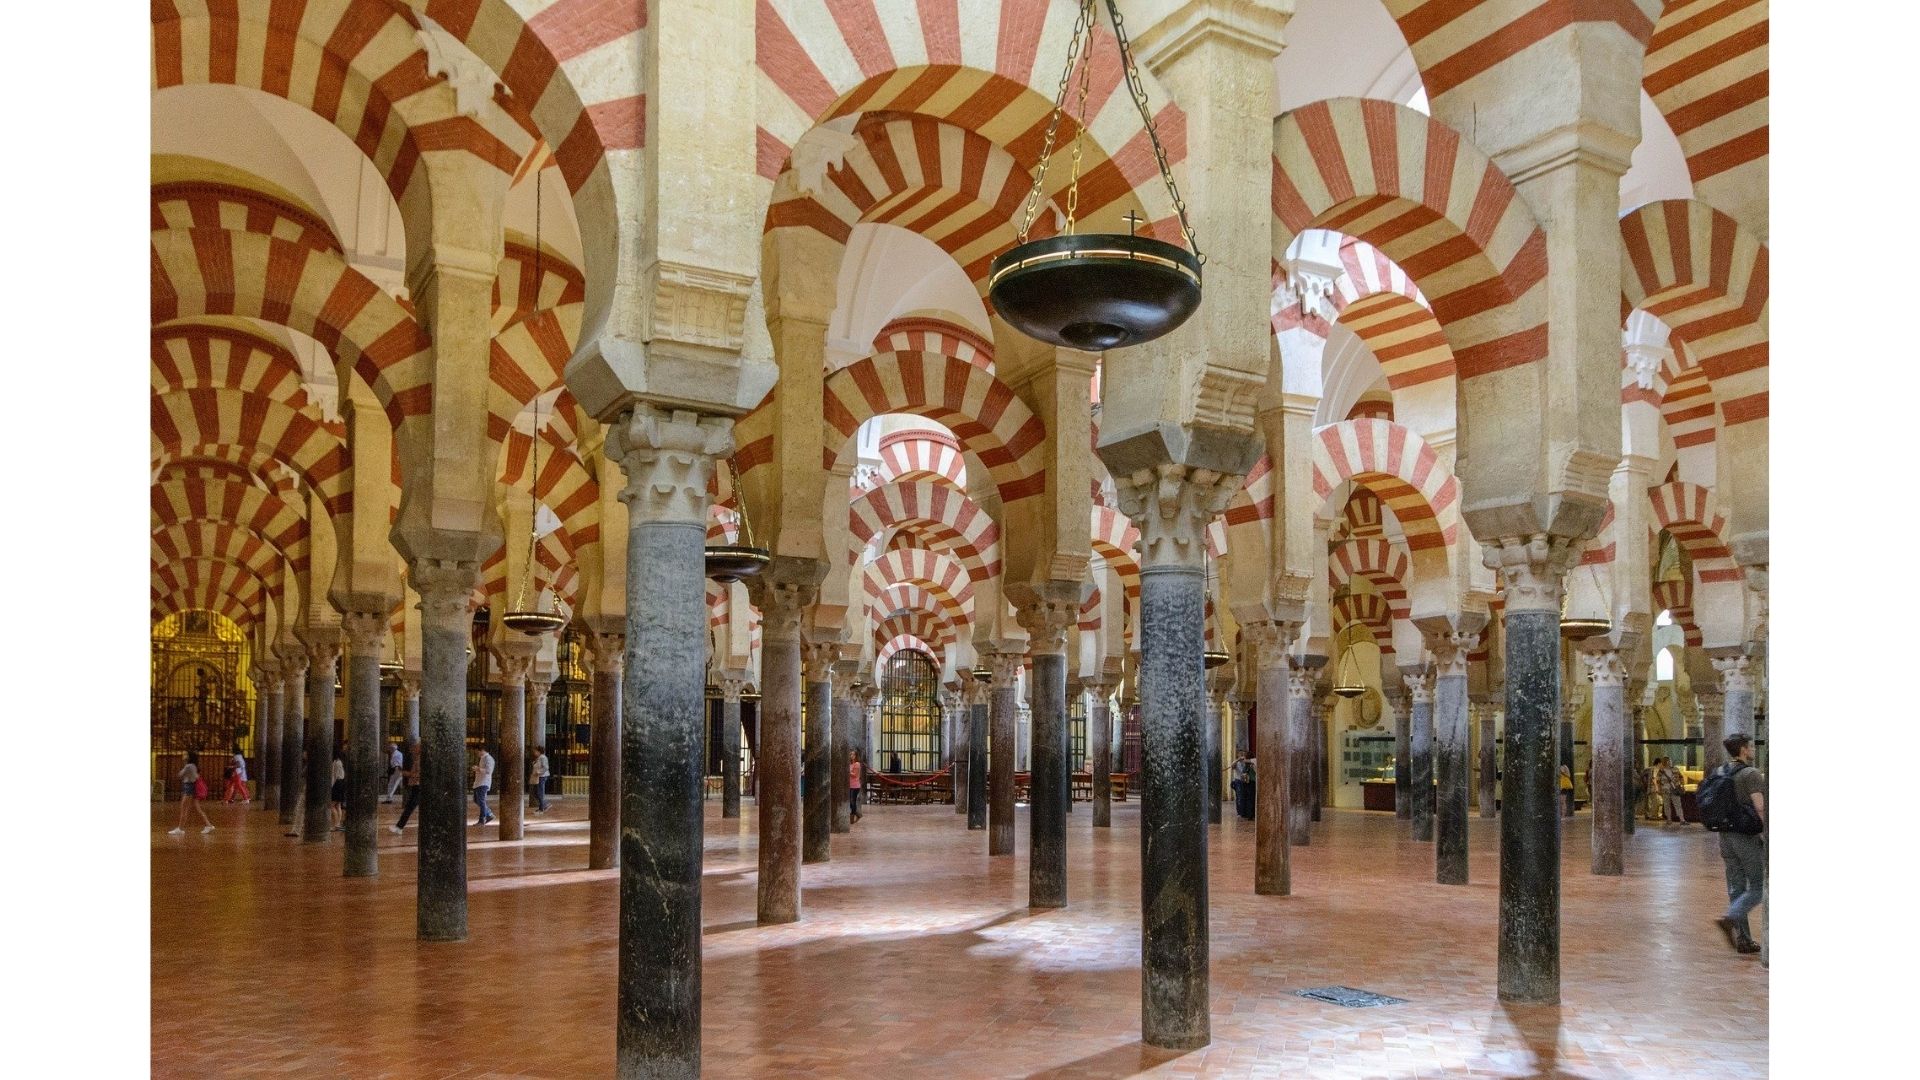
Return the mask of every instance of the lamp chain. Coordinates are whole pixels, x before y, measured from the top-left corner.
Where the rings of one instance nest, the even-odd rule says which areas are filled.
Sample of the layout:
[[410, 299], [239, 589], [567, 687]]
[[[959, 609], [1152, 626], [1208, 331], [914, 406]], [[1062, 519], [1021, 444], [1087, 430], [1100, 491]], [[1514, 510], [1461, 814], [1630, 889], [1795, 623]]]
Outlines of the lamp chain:
[[[1066, 63], [1063, 69], [1038, 162], [1033, 186], [1028, 194], [1017, 235], [1017, 242], [1025, 243], [1042, 197], [1045, 179], [1056, 139], [1058, 125], [1063, 114], [1075, 61], [1080, 52], [1083, 36], [1088, 42], [1090, 52], [1091, 35], [1088, 31], [1095, 0], [1082, 0], [1070, 42]], [[1077, 195], [1077, 190], [1068, 195], [1071, 202]]]
[[1166, 184], [1188, 247], [1202, 265], [1207, 259], [1198, 247], [1190, 223], [1186, 205], [1177, 187], [1148, 105], [1143, 81], [1133, 57], [1116, 0], [1105, 0], [1112, 21], [1130, 94], [1140, 113], [1153, 150], [1160, 173]]

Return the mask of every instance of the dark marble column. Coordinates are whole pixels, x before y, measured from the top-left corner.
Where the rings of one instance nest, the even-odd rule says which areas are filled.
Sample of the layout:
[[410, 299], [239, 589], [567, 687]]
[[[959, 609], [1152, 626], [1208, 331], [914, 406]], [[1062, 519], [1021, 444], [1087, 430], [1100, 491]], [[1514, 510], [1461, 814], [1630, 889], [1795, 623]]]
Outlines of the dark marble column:
[[969, 713], [967, 829], [972, 830], [986, 830], [988, 823], [988, 754], [991, 684], [989, 680], [975, 679], [968, 688]]
[[1550, 1004], [1559, 1003], [1560, 933], [1560, 836], [1555, 728], [1560, 716], [1560, 653], [1559, 612], [1565, 571], [1577, 547], [1557, 538], [1535, 537], [1482, 542], [1488, 562], [1500, 571], [1504, 595], [1505, 689], [1506, 734], [1502, 789], [1498, 955], [1498, 999], [1518, 1003]]
[[1481, 818], [1494, 818], [1497, 812], [1498, 736], [1495, 721], [1495, 714], [1491, 707], [1483, 707], [1480, 718], [1480, 740], [1479, 761], [1480, 765], [1479, 800], [1479, 810]]
[[380, 656], [389, 632], [387, 614], [384, 610], [343, 613], [348, 657], [347, 686], [349, 697], [344, 877], [369, 877], [378, 875], [377, 831], [379, 798], [385, 788], [387, 755], [382, 733]]
[[1412, 814], [1411, 783], [1412, 762], [1411, 757], [1411, 718], [1413, 707], [1411, 691], [1404, 691], [1400, 696], [1400, 707], [1396, 710], [1395, 723], [1395, 805], [1396, 817], [1403, 820], [1410, 819]]
[[1284, 752], [1285, 758], [1288, 843], [1293, 846], [1310, 846], [1316, 783], [1315, 774], [1316, 768], [1314, 706], [1313, 694], [1318, 670], [1326, 661], [1321, 657], [1305, 656], [1289, 671]]
[[988, 764], [988, 855], [993, 856], [1012, 856], [1015, 849], [1015, 811], [1014, 786], [1018, 749], [1018, 708], [1016, 680], [1024, 661], [1023, 654], [1012, 652], [992, 652], [984, 655], [993, 673], [989, 699], [990, 753]]
[[964, 816], [967, 810], [968, 750], [970, 723], [970, 709], [963, 689], [954, 689], [950, 683], [942, 696], [949, 724], [952, 741], [948, 744], [950, 777], [955, 813]]
[[[543, 674], [537, 668], [529, 677], [527, 692], [527, 724], [525, 758], [530, 768], [534, 747], [539, 747], [545, 754], [547, 739], [548, 700], [556, 673], [551, 667]], [[521, 774], [526, 777], [525, 788], [520, 801], [524, 813], [529, 813], [534, 800], [533, 780], [524, 767]], [[551, 770], [553, 758], [548, 754], [548, 763]]]
[[850, 782], [851, 747], [856, 738], [853, 732], [856, 711], [859, 707], [853, 692], [855, 679], [861, 674], [858, 661], [838, 660], [833, 665], [833, 684], [836, 692], [833, 698], [830, 717], [831, 831], [835, 833], [849, 833], [851, 827]]
[[1077, 622], [1080, 586], [1076, 583], [1049, 583], [1018, 607], [1020, 625], [1028, 631], [1032, 671], [1030, 793], [1029, 908], [1034, 909], [1060, 908], [1067, 905], [1067, 856], [1066, 823], [1070, 793], [1066, 643], [1068, 629]]
[[410, 745], [420, 741], [420, 710], [421, 672], [404, 670], [398, 675], [404, 704], [405, 742]]
[[801, 913], [800, 869], [802, 812], [800, 790], [801, 721], [803, 682], [800, 625], [805, 608], [813, 603], [825, 567], [806, 560], [780, 557], [750, 585], [762, 617], [761, 702], [758, 714], [756, 789], [759, 839], [758, 923], [765, 925], [798, 921]]
[[1634, 834], [1641, 801], [1635, 794], [1634, 788], [1640, 763], [1640, 724], [1638, 704], [1645, 685], [1629, 681], [1626, 685], [1622, 739], [1622, 753], [1625, 764], [1621, 775], [1622, 801], [1622, 832], [1629, 836]]
[[466, 847], [469, 777], [466, 746], [467, 720], [466, 690], [472, 622], [468, 601], [478, 577], [477, 563], [415, 558], [409, 564], [409, 584], [420, 596], [422, 661], [420, 777], [418, 814], [417, 933], [423, 941], [464, 941], [467, 935]]
[[741, 815], [741, 784], [740, 761], [742, 733], [741, 699], [745, 684], [745, 673], [722, 673], [720, 681], [722, 696], [721, 741], [720, 749], [722, 772], [722, 819], [738, 819]]
[[280, 790], [279, 821], [286, 837], [299, 837], [300, 814], [303, 810], [306, 772], [304, 764], [305, 748], [304, 720], [306, 693], [306, 673], [309, 661], [303, 648], [291, 647], [281, 653], [280, 697], [283, 707], [280, 728]]
[[1312, 706], [1312, 731], [1313, 735], [1312, 758], [1314, 762], [1310, 812], [1309, 817], [1312, 822], [1319, 822], [1326, 803], [1329, 784], [1329, 767], [1328, 748], [1330, 737], [1326, 706], [1323, 699], [1316, 699]]
[[1478, 633], [1445, 632], [1433, 636], [1428, 644], [1435, 657], [1433, 719], [1435, 736], [1437, 776], [1435, 813], [1436, 879], [1437, 883], [1463, 885], [1469, 882], [1468, 839], [1470, 767], [1470, 733], [1468, 707], [1468, 655], [1478, 644]]
[[1434, 739], [1433, 678], [1429, 673], [1422, 672], [1406, 677], [1412, 704], [1409, 720], [1409, 802], [1412, 837], [1415, 841], [1429, 842], [1433, 841], [1434, 793]]
[[1621, 733], [1627, 723], [1625, 696], [1626, 666], [1620, 653], [1610, 650], [1580, 654], [1587, 666], [1592, 686], [1591, 770], [1592, 824], [1591, 872], [1596, 875], [1615, 876], [1623, 874], [1623, 796], [1622, 776], [1627, 770], [1627, 760], [1623, 757]]
[[620, 864], [621, 762], [625, 637], [623, 620], [620, 632], [593, 631], [590, 640], [593, 659], [593, 685], [590, 722], [589, 767], [589, 869], [617, 868]]
[[[1223, 770], [1221, 758], [1223, 742], [1223, 690], [1210, 684], [1204, 699], [1206, 710], [1203, 728], [1205, 763], [1205, 802], [1208, 825], [1220, 825], [1223, 819]], [[1209, 673], [1205, 678], [1209, 684], [1217, 682]]]
[[832, 664], [838, 653], [838, 642], [807, 642], [803, 647], [806, 683], [803, 753], [803, 863], [825, 862], [831, 859], [832, 785]]
[[[1723, 739], [1737, 733], [1754, 737], [1754, 684], [1750, 661], [1743, 655], [1714, 657], [1713, 664], [1721, 679], [1721, 693], [1723, 704], [1719, 738]], [[1722, 762], [1726, 757], [1723, 744], [1719, 749]]]
[[279, 762], [280, 728], [283, 706], [280, 700], [280, 676], [278, 662], [256, 658], [254, 667], [259, 716], [256, 735], [256, 784], [262, 803], [262, 809], [277, 813], [279, 798]]
[[302, 838], [305, 843], [325, 843], [330, 840], [331, 828], [329, 813], [339, 657], [341, 646], [339, 630], [330, 628], [325, 630], [310, 630], [306, 728], [305, 733], [306, 783]]
[[1112, 719], [1111, 704], [1112, 682], [1103, 681], [1088, 682], [1085, 687], [1091, 692], [1091, 704], [1088, 710], [1089, 767], [1092, 778], [1092, 801], [1093, 827], [1111, 828]]
[[621, 1078], [695, 1078], [700, 1072], [701, 1004], [701, 879], [704, 833], [703, 805], [707, 724], [705, 681], [708, 642], [704, 554], [708, 492], [715, 456], [730, 451], [732, 421], [639, 405], [610, 426], [606, 451], [622, 466], [627, 482], [619, 497], [628, 509], [626, 620], [621, 759], [621, 852], [616, 1021], [616, 1075]]
[[[526, 686], [536, 647], [530, 640], [504, 642], [494, 647], [497, 659], [494, 669], [500, 688], [500, 742], [489, 801], [498, 820], [498, 838], [503, 841], [523, 840], [526, 797], [523, 780], [526, 767]], [[508, 637], [525, 639], [525, 635], [509, 630], [504, 632]]]
[[[1255, 723], [1259, 726], [1255, 747], [1255, 837], [1254, 890], [1257, 895], [1290, 895], [1290, 851], [1288, 817], [1290, 784], [1286, 733], [1291, 713], [1292, 673], [1287, 656], [1298, 628], [1293, 623], [1263, 622], [1247, 624], [1242, 630], [1253, 646], [1256, 680]], [[1312, 693], [1312, 672], [1301, 670], [1302, 696]]]

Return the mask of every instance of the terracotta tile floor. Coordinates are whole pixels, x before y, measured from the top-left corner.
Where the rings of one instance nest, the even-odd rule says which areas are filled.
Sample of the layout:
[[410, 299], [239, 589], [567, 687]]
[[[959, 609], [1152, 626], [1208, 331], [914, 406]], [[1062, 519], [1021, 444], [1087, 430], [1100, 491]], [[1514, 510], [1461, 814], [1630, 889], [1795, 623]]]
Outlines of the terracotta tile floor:
[[[705, 889], [704, 1066], [711, 1076], [1123, 1077], [1137, 1074], [1286, 1077], [1741, 1077], [1766, 1075], [1768, 981], [1756, 958], [1733, 955], [1710, 922], [1725, 902], [1717, 848], [1708, 834], [1643, 828], [1630, 840], [1628, 877], [1590, 877], [1584, 814], [1566, 830], [1561, 1007], [1503, 1008], [1495, 1002], [1496, 822], [1473, 821], [1473, 886], [1432, 885], [1431, 853], [1390, 816], [1332, 811], [1294, 861], [1295, 897], [1257, 898], [1250, 891], [1253, 825], [1228, 816], [1211, 841], [1213, 1044], [1185, 1055], [1148, 1049], [1138, 1041], [1138, 803], [1116, 807], [1113, 829], [1094, 833], [1084, 804], [1069, 819], [1071, 907], [1036, 917], [1026, 913], [1025, 809], [1016, 858], [991, 860], [950, 808], [873, 808], [850, 837], [835, 836], [833, 862], [804, 869], [804, 921], [783, 928], [756, 928], [754, 819], [724, 823], [709, 802]], [[213, 809], [219, 832], [169, 838], [172, 808], [156, 812], [151, 861], [154, 1076], [451, 1077], [611, 1075], [616, 872], [586, 872], [585, 800], [571, 800], [530, 826], [526, 842], [501, 844], [493, 827], [469, 832], [470, 941], [426, 946], [414, 941], [414, 835], [382, 835], [381, 877], [373, 881], [340, 878], [342, 847], [285, 841], [263, 812]], [[1356, 1011], [1296, 997], [1292, 989], [1343, 983], [1407, 999], [1409, 1004]]]

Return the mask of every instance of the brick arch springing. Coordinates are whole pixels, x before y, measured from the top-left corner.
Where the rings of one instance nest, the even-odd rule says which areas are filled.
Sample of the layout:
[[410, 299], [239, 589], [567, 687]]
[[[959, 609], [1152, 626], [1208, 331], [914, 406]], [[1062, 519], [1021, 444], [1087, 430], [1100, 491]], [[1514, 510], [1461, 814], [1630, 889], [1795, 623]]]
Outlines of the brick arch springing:
[[210, 228], [266, 234], [344, 257], [344, 248], [328, 224], [315, 212], [274, 195], [230, 184], [204, 181], [175, 181], [154, 184], [151, 189], [151, 230]]
[[897, 609], [875, 623], [873, 637], [877, 648], [883, 646], [886, 642], [903, 635], [917, 638], [932, 647], [931, 655], [938, 656], [941, 650], [955, 638], [955, 632], [950, 623], [935, 612], [925, 610]]
[[1734, 561], [1727, 543], [1727, 518], [1718, 510], [1712, 489], [1681, 481], [1675, 481], [1649, 488], [1647, 493], [1651, 510], [1650, 533], [1664, 529], [1671, 534], [1691, 560], [1696, 579], [1703, 583], [1742, 581], [1744, 576]]
[[282, 466], [269, 451], [258, 447], [227, 444], [223, 445], [202, 445], [185, 454], [169, 455], [160, 467], [151, 471], [151, 481], [156, 484], [171, 478], [189, 479], [204, 477], [226, 480], [298, 501], [301, 506], [305, 505], [298, 474]]
[[1471, 3], [1437, 3], [1426, 0], [1383, 0], [1406, 41], [1430, 99], [1437, 102], [1453, 90], [1575, 23], [1614, 24], [1643, 45], [1649, 40], [1662, 0], [1644, 0], [1604, 5], [1567, 4], [1546, 0], [1499, 0]]

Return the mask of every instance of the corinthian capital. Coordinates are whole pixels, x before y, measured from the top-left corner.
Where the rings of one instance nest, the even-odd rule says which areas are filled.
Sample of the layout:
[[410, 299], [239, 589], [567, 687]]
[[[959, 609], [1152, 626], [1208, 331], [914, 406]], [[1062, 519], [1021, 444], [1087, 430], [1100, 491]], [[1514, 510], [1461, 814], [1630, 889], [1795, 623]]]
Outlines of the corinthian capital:
[[1312, 698], [1318, 673], [1314, 668], [1297, 664], [1288, 669], [1288, 695], [1290, 699], [1308, 700]]
[[1407, 688], [1411, 702], [1416, 705], [1432, 703], [1433, 697], [1433, 677], [1424, 671], [1403, 675], [1403, 680]]
[[995, 689], [1013, 686], [1024, 663], [1025, 657], [1023, 653], [1011, 651], [999, 650], [992, 651], [982, 650], [980, 655], [992, 671], [992, 685]]
[[834, 662], [838, 659], [840, 648], [839, 641], [811, 641], [802, 644], [802, 652], [805, 671], [805, 682], [810, 683], [825, 683], [831, 681]]
[[387, 619], [383, 613], [366, 611], [349, 611], [342, 614], [343, 629], [347, 644], [348, 654], [353, 657], [365, 658], [370, 656], [376, 658], [380, 655], [389, 630]]
[[1725, 694], [1745, 693], [1750, 695], [1753, 690], [1753, 683], [1750, 667], [1750, 661], [1743, 656], [1713, 658], [1712, 662], [1722, 681], [1721, 691]]
[[1627, 669], [1625, 660], [1617, 650], [1605, 650], [1578, 654], [1587, 666], [1590, 680], [1595, 687], [1622, 687], [1626, 685]]
[[516, 651], [497, 651], [494, 671], [502, 685], [510, 685], [524, 682], [527, 678], [535, 659], [533, 652]]
[[1447, 630], [1427, 635], [1426, 646], [1435, 658], [1434, 678], [1465, 678], [1468, 674], [1468, 655], [1478, 646], [1480, 637], [1479, 633]]
[[644, 403], [635, 405], [609, 428], [605, 449], [624, 469], [628, 483], [618, 496], [628, 507], [631, 523], [705, 523], [709, 484], [715, 459], [731, 453], [733, 422], [730, 418], [700, 414], [689, 410], [671, 410]]
[[429, 558], [415, 558], [408, 563], [408, 581], [421, 598], [418, 606], [427, 624], [452, 624], [465, 630], [469, 613], [469, 599], [478, 579], [478, 562]]
[[1288, 662], [1288, 653], [1291, 649], [1299, 629], [1299, 623], [1279, 621], [1250, 622], [1242, 626], [1242, 637], [1251, 644], [1256, 670], [1267, 671], [1285, 666]]
[[1583, 542], [1546, 534], [1534, 534], [1526, 537], [1502, 537], [1482, 544], [1483, 564], [1498, 573], [1507, 612], [1540, 611], [1559, 612], [1563, 593], [1565, 575], [1578, 556]]
[[1223, 511], [1241, 486], [1243, 477], [1175, 463], [1163, 463], [1155, 467], [1140, 469], [1125, 477], [1115, 477], [1116, 497], [1121, 509], [1141, 532], [1142, 569], [1161, 567], [1201, 567], [1204, 533], [1211, 520]]
[[1078, 595], [1081, 587], [1076, 583], [1048, 583], [1043, 586], [1029, 586], [1024, 597], [1017, 601], [1017, 621], [1029, 634], [1029, 652], [1034, 655], [1062, 655], [1066, 652], [1067, 631], [1077, 624], [1079, 608]]

